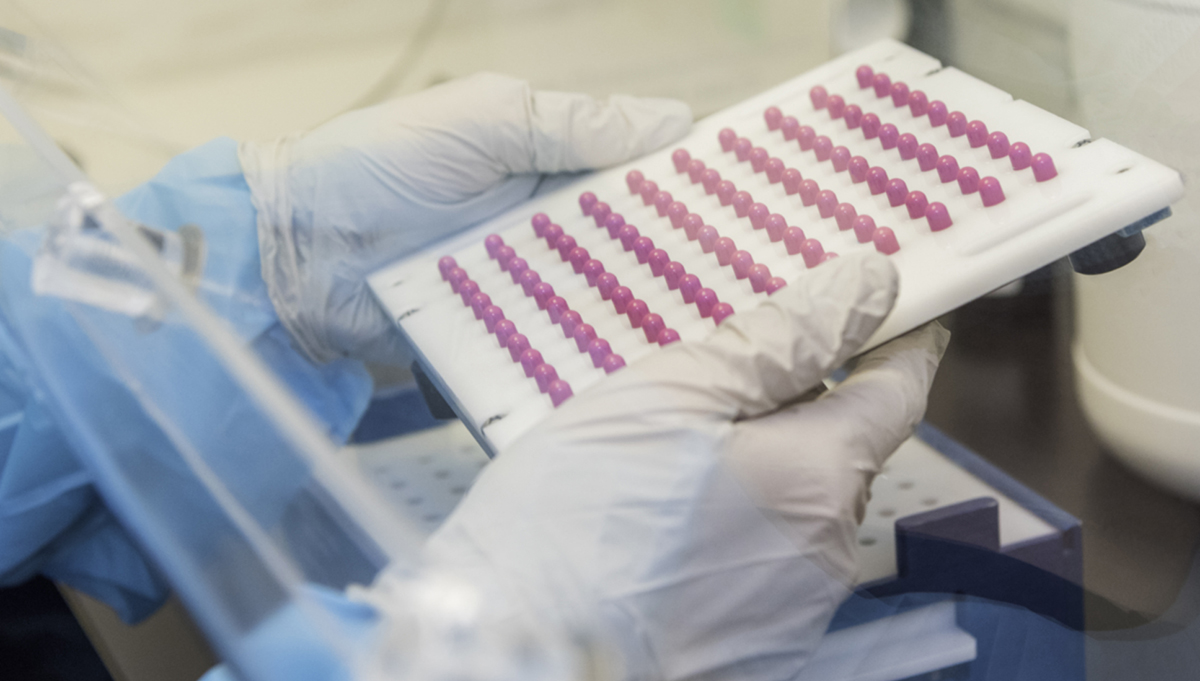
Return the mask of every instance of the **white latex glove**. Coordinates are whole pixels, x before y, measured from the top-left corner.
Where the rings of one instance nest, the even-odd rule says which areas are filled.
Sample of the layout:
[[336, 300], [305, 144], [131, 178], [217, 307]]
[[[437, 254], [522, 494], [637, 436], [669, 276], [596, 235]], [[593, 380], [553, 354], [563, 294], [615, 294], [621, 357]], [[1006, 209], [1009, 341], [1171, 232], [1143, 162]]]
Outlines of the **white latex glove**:
[[482, 74], [433, 87], [419, 93], [341, 116], [309, 133], [266, 144], [244, 143], [238, 153], [256, 207], [263, 276], [278, 316], [308, 357], [321, 362], [342, 356], [386, 362], [400, 355], [399, 334], [371, 296], [364, 280], [368, 273], [425, 244], [497, 214], [531, 197], [543, 174], [606, 167], [637, 157], [682, 137], [691, 125], [691, 111], [681, 101], [614, 96], [604, 103], [583, 95], [532, 91], [525, 82], [497, 75]]
[[856, 352], [889, 312], [897, 291], [896, 271], [886, 257], [873, 255], [840, 258], [817, 268], [755, 309], [729, 318], [704, 342], [674, 344], [597, 383], [498, 455], [427, 547], [432, 564], [473, 582], [495, 597], [491, 617], [596, 632], [620, 653], [623, 680], [728, 679], [772, 681], [792, 678], [810, 655], [856, 578], [855, 536], [873, 476], [919, 421], [948, 333], [935, 322], [860, 357], [848, 380], [818, 397], [799, 402]]

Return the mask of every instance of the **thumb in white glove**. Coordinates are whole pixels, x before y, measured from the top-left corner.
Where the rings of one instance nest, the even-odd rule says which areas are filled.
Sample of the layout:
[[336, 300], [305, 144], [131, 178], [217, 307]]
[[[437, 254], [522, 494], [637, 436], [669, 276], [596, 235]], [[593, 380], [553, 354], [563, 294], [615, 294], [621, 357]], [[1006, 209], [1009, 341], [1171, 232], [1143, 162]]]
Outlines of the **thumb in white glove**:
[[265, 144], [243, 143], [238, 153], [256, 207], [263, 276], [280, 319], [309, 358], [322, 362], [341, 356], [386, 362], [397, 357], [399, 336], [369, 292], [364, 278], [373, 270], [432, 241], [496, 215], [530, 197], [543, 174], [601, 168], [637, 157], [682, 137], [691, 125], [691, 111], [681, 101], [615, 96], [602, 103], [584, 95], [533, 91], [522, 81], [487, 73], [437, 86], [416, 94], [341, 116], [311, 132]]
[[854, 529], [873, 474], [918, 422], [947, 334], [933, 325], [866, 354], [848, 381], [813, 401], [797, 402], [861, 347], [890, 310], [896, 296], [896, 273], [886, 257], [870, 255], [838, 259], [814, 270], [755, 309], [729, 318], [703, 343], [677, 343], [603, 380], [559, 409], [540, 426], [500, 453], [428, 546], [431, 561], [500, 595], [492, 617], [531, 619], [568, 629], [591, 628], [620, 649], [625, 679], [783, 679], [793, 677], [813, 650], [854, 579]]

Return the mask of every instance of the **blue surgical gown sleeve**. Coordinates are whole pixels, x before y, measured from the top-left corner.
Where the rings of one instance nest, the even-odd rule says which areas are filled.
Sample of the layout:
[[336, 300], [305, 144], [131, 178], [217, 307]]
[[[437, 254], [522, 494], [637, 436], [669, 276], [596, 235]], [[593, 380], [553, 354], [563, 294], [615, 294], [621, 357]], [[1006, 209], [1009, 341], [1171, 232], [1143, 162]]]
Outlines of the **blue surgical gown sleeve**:
[[[0, 486], [0, 585], [16, 584], [39, 572], [107, 602], [127, 622], [136, 622], [154, 611], [165, 599], [169, 586], [109, 511], [94, 486], [86, 468], [68, 442], [49, 398], [36, 388], [37, 380], [18, 321], [5, 312], [37, 306], [44, 316], [68, 315], [55, 298], [34, 296], [24, 275], [41, 239], [37, 230], [11, 234], [0, 243]], [[171, 231], [191, 222], [203, 229], [208, 253], [200, 295], [312, 412], [335, 441], [346, 440], [369, 402], [372, 382], [361, 364], [346, 359], [315, 366], [296, 351], [274, 313], [260, 274], [255, 211], [237, 159], [237, 142], [221, 138], [171, 160], [156, 177], [115, 202], [128, 218], [154, 228]]]

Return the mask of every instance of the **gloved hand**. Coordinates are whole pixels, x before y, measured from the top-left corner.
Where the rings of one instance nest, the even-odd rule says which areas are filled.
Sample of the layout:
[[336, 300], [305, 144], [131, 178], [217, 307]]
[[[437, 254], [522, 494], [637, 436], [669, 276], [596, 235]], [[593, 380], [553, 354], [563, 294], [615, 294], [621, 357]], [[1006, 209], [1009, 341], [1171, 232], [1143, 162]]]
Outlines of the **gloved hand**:
[[845, 382], [813, 399], [823, 377], [852, 357], [889, 312], [898, 289], [895, 269], [885, 257], [873, 254], [832, 260], [771, 297], [761, 307], [729, 318], [704, 342], [674, 344], [614, 374], [573, 399], [497, 456], [427, 547], [431, 564], [480, 586], [494, 598], [490, 619], [527, 621], [598, 634], [621, 653], [624, 679], [728, 679], [776, 681], [793, 677], [815, 647], [855, 579], [855, 536], [875, 473], [918, 423], [949, 334], [934, 322], [860, 357]]
[[604, 103], [583, 95], [532, 91], [524, 81], [483, 73], [337, 118], [307, 134], [289, 137], [269, 144], [243, 143], [238, 153], [256, 208], [263, 277], [279, 317], [298, 345], [312, 359], [323, 363], [339, 356], [386, 362], [400, 355], [399, 334], [367, 290], [365, 275], [425, 244], [504, 211], [530, 197], [543, 174], [613, 166], [681, 138], [691, 125], [691, 111], [681, 101], [614, 96]]

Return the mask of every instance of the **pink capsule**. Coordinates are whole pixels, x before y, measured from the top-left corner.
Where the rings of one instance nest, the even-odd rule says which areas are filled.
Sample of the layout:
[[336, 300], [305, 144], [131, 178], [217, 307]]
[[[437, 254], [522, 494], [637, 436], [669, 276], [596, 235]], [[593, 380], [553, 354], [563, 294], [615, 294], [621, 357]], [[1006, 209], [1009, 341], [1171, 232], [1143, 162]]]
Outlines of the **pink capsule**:
[[546, 227], [543, 232], [543, 237], [549, 248], [554, 248], [558, 240], [564, 234], [562, 227], [556, 224], [551, 224]]
[[515, 257], [515, 250], [509, 246], [500, 246], [496, 251], [495, 259], [497, 260], [501, 271], [507, 271], [509, 265]]
[[753, 291], [757, 293], [765, 292], [767, 283], [771, 278], [771, 273], [769, 269], [765, 264], [759, 263], [754, 263], [748, 269], [747, 277]]
[[894, 106], [898, 108], [904, 106], [908, 103], [909, 89], [905, 83], [899, 81], [892, 84], [890, 95]]
[[747, 138], [741, 137], [736, 140], [733, 148], [734, 150], [735, 156], [739, 162], [743, 162], [747, 160], [754, 145]]
[[686, 270], [683, 264], [676, 261], [670, 261], [663, 268], [663, 276], [669, 290], [675, 290], [679, 288], [680, 282], [686, 274]]
[[851, 155], [848, 149], [843, 146], [837, 146], [831, 151], [830, 160], [835, 172], [840, 172], [845, 171], [848, 167]]
[[602, 367], [607, 374], [610, 374], [624, 367], [625, 366], [625, 362], [621, 356], [613, 352], [603, 359]]
[[867, 175], [867, 184], [872, 195], [877, 195], [884, 192], [889, 179], [886, 170], [877, 166], [869, 169]]
[[633, 328], [640, 328], [646, 317], [650, 314], [648, 306], [645, 302], [639, 299], [635, 299], [628, 303], [625, 313], [629, 320]]
[[495, 259], [499, 249], [505, 245], [504, 240], [497, 234], [489, 234], [484, 240], [485, 247], [490, 259]]
[[678, 148], [672, 154], [672, 161], [677, 172], [681, 173], [685, 172], [687, 165], [691, 159], [690, 153], [686, 149]]
[[867, 173], [869, 169], [869, 163], [864, 157], [858, 156], [854, 156], [849, 161], [847, 166], [851, 180], [855, 183], [860, 183], [865, 181], [867, 177]]
[[556, 324], [560, 322], [563, 314], [570, 309], [569, 305], [565, 299], [560, 296], [554, 296], [547, 300], [545, 309], [551, 322]]
[[908, 194], [908, 189], [905, 181], [899, 178], [894, 178], [888, 181], [885, 191], [890, 205], [896, 207], [903, 205]]
[[483, 309], [481, 317], [485, 324], [486, 330], [490, 333], [494, 333], [496, 325], [499, 321], [505, 319], [505, 315], [500, 307], [493, 305], [489, 305]]
[[716, 186], [716, 193], [719, 201], [722, 206], [728, 206], [732, 203], [733, 197], [737, 191], [736, 186], [731, 181], [723, 180]]
[[1010, 151], [1010, 144], [1006, 134], [1000, 131], [996, 131], [988, 135], [986, 142], [992, 159], [999, 159], [1008, 155]]
[[821, 109], [825, 107], [828, 101], [828, 94], [826, 90], [823, 86], [817, 85], [810, 90], [810, 99], [815, 109]]
[[634, 298], [630, 289], [624, 286], [620, 286], [613, 290], [611, 297], [611, 302], [613, 303], [615, 311], [619, 314], [625, 314], [627, 306]]
[[939, 158], [936, 164], [936, 168], [940, 179], [942, 183], [947, 183], [956, 180], [959, 172], [959, 166], [955, 157], [948, 155], [944, 155]]
[[748, 277], [750, 268], [754, 263], [753, 257], [748, 251], [742, 250], [738, 250], [731, 256], [730, 263], [736, 278], [741, 279]]
[[584, 323], [578, 325], [574, 330], [572, 336], [576, 343], [579, 352], [585, 352], [591, 342], [597, 339], [597, 334], [594, 328], [588, 324]]
[[678, 201], [674, 201], [667, 207], [667, 216], [670, 220], [673, 228], [680, 228], [684, 217], [688, 214], [688, 207], [682, 202]]
[[648, 206], [653, 204], [655, 196], [658, 194], [659, 190], [657, 183], [651, 180], [645, 180], [639, 188], [639, 194], [643, 201], [644, 205]]
[[543, 363], [543, 358], [540, 352], [535, 349], [528, 349], [521, 354], [519, 360], [526, 377], [533, 377], [535, 368]]
[[707, 166], [702, 160], [697, 159], [692, 159], [689, 163], [687, 169], [689, 180], [692, 184], [699, 183]]
[[1001, 186], [1000, 182], [997, 178], [989, 176], [981, 179], [979, 183], [979, 191], [984, 207], [990, 207], [999, 204], [1005, 200], [1005, 195]]
[[766, 283], [765, 291], [768, 295], [772, 295], [777, 291], [787, 286], [786, 280], [780, 277], [773, 277]]
[[719, 325], [727, 318], [734, 314], [734, 309], [729, 303], [721, 302], [714, 306], [712, 312], [712, 316], [715, 323]]
[[783, 116], [781, 110], [776, 106], [769, 106], [764, 112], [764, 117], [768, 130], [773, 131], [779, 129]]
[[768, 152], [761, 147], [755, 147], [750, 152], [748, 158], [751, 164], [752, 169], [755, 173], [764, 171], [766, 162], [770, 157]]
[[887, 227], [881, 227], [875, 231], [872, 240], [877, 250], [882, 253], [889, 255], [894, 253], [900, 249], [894, 231]]
[[696, 293], [703, 288], [701, 281], [695, 274], [686, 274], [681, 278], [679, 288], [680, 293], [684, 302], [690, 304], [694, 302]]
[[697, 237], [703, 253], [711, 253], [715, 249], [715, 245], [720, 236], [716, 229], [710, 225], [706, 225], [699, 230]]
[[666, 325], [661, 316], [655, 313], [651, 313], [646, 315], [642, 321], [641, 326], [648, 342], [652, 343], [656, 342], [660, 333], [666, 329]]
[[711, 316], [713, 309], [719, 302], [717, 295], [712, 289], [704, 288], [695, 293], [695, 303], [702, 318], [706, 318]]
[[622, 215], [617, 213], [612, 213], [605, 219], [604, 226], [610, 237], [611, 238], [616, 238], [620, 228], [624, 226], [626, 222]]
[[660, 217], [666, 217], [668, 208], [674, 201], [674, 199], [670, 192], [664, 191], [658, 191], [653, 199], [653, 203], [657, 212]]
[[799, 170], [792, 168], [786, 168], [783, 173], [782, 182], [786, 194], [790, 195], [798, 193], [803, 179], [802, 175]]
[[733, 240], [728, 237], [720, 237], [716, 242], [714, 246], [714, 250], [718, 263], [722, 266], [726, 266], [730, 264], [733, 253], [738, 250]]
[[897, 145], [897, 149], [902, 160], [911, 160], [916, 157], [919, 144], [915, 136], [910, 133], [904, 133], [898, 138]]
[[683, 221], [683, 228], [685, 235], [688, 240], [695, 240], [704, 225], [703, 220], [698, 214], [693, 213], [686, 216]]
[[560, 258], [563, 262], [567, 262], [571, 251], [578, 246], [574, 236], [564, 234], [563, 236], [559, 238], [556, 244], [556, 250], [559, 252]]
[[460, 285], [469, 279], [468, 273], [463, 269], [459, 267], [453, 267], [447, 274], [447, 280], [450, 285], [451, 289], [454, 293], [458, 293]]
[[819, 185], [815, 181], [810, 179], [806, 179], [801, 182], [799, 193], [803, 205], [810, 206], [814, 204], [820, 191]]
[[547, 282], [541, 282], [534, 285], [533, 290], [533, 297], [540, 310], [545, 310], [547, 303], [550, 298], [554, 297], [555, 293], [553, 286]]
[[817, 136], [815, 130], [809, 126], [801, 126], [798, 131], [797, 136], [797, 140], [799, 147], [803, 152], [812, 149]]
[[835, 120], [839, 118], [844, 114], [845, 108], [845, 101], [841, 96], [836, 94], [828, 97], [826, 107], [830, 115], [831, 120]]
[[924, 216], [929, 204], [927, 197], [922, 191], [912, 191], [906, 196], [905, 203], [910, 218], [916, 219]]
[[569, 252], [568, 256], [568, 260], [576, 274], [583, 274], [585, 265], [591, 260], [589, 252], [584, 248], [580, 247], [576, 247]]
[[823, 135], [816, 138], [813, 145], [813, 150], [818, 161], [825, 161], [829, 159], [834, 145], [829, 137]]
[[527, 261], [520, 257], [516, 257], [509, 262], [508, 271], [514, 284], [519, 283], [521, 275], [529, 269]]
[[800, 253], [803, 244], [806, 239], [806, 235], [800, 227], [790, 226], [784, 231], [783, 240], [786, 249], [789, 255], [795, 255]]
[[967, 129], [967, 120], [965, 115], [960, 112], [956, 111], [948, 114], [946, 122], [947, 128], [951, 137], [956, 137], [964, 135]]
[[661, 346], [665, 346], [677, 341], [681, 340], [679, 333], [673, 329], [665, 328], [657, 335], [656, 342]]
[[534, 368], [534, 377], [540, 392], [545, 393], [547, 392], [551, 383], [558, 380], [557, 373], [553, 366], [549, 364], [544, 363]]
[[731, 203], [734, 208], [737, 217], [747, 217], [749, 209], [754, 203], [751, 195], [745, 191], [739, 191], [734, 196]]
[[933, 170], [937, 164], [939, 156], [935, 146], [928, 143], [924, 143], [917, 148], [916, 155], [919, 168], [923, 171]]
[[884, 125], [880, 128], [879, 137], [883, 149], [889, 150], [897, 146], [899, 140], [900, 134], [895, 125], [889, 123]]
[[723, 151], [728, 152], [732, 150], [737, 137], [736, 132], [729, 128], [723, 128], [718, 134], [718, 140]]
[[625, 177], [627, 186], [631, 194], [638, 194], [641, 185], [645, 178], [641, 171], [636, 169], [628, 172]]
[[833, 214], [838, 226], [839, 230], [845, 231], [851, 228], [857, 215], [857, 211], [853, 205], [848, 203], [840, 203], [834, 209]]
[[522, 354], [526, 351], [530, 349], [530, 343], [527, 337], [521, 333], [516, 333], [509, 338], [506, 346], [509, 351], [512, 362], [518, 362]]
[[645, 236], [641, 236], [634, 240], [633, 251], [639, 264], [646, 264], [650, 253], [655, 249], [653, 240]]
[[463, 302], [464, 306], [469, 306], [471, 298], [476, 294], [480, 292], [480, 288], [478, 284], [471, 280], [467, 280], [460, 285], [459, 292]]
[[842, 116], [848, 129], [852, 130], [858, 128], [861, 124], [863, 116], [862, 109], [857, 105], [852, 104], [847, 106]]
[[880, 133], [882, 125], [881, 121], [875, 113], [868, 113], [863, 116], [861, 124], [861, 128], [865, 139], [875, 139]]
[[810, 268], [814, 267], [820, 263], [825, 254], [823, 247], [818, 240], [809, 238], [805, 240], [801, 246], [800, 253], [807, 267]]
[[605, 272], [604, 264], [600, 261], [595, 259], [588, 259], [582, 267], [582, 273], [584, 274], [589, 286], [596, 286], [599, 275]]
[[966, 132], [969, 144], [972, 148], [976, 148], [982, 146], [986, 143], [988, 136], [988, 130], [986, 125], [981, 121], [976, 120], [970, 122], [967, 126]]
[[555, 380], [548, 385], [547, 392], [551, 400], [553, 406], [556, 408], [574, 395], [570, 386], [566, 381], [560, 380]]
[[856, 238], [859, 243], [867, 243], [871, 240], [876, 229], [876, 223], [869, 215], [862, 215], [855, 218], [852, 225]]
[[1018, 142], [1012, 144], [1010, 149], [1009, 156], [1013, 169], [1018, 171], [1028, 168], [1032, 165], [1032, 153], [1030, 148], [1025, 142]]
[[780, 126], [780, 129], [786, 141], [790, 141], [795, 139], [798, 133], [800, 125], [797, 119], [792, 116], [787, 116], [782, 119]]
[[878, 98], [882, 98], [889, 95], [891, 88], [891, 81], [887, 74], [883, 73], [876, 73], [872, 80], [872, 83], [875, 93]]
[[871, 86], [874, 74], [873, 69], [868, 65], [865, 64], [858, 67], [856, 71], [856, 76], [860, 89], [865, 89]]
[[822, 190], [818, 195], [816, 202], [820, 216], [824, 218], [832, 217], [839, 202], [835, 193], [830, 190]]
[[632, 251], [634, 241], [640, 237], [640, 233], [636, 226], [627, 223], [618, 230], [617, 237], [625, 251]]
[[519, 276], [519, 282], [522, 287], [523, 291], [526, 296], [532, 296], [534, 287], [541, 282], [540, 276], [535, 270], [528, 270]]
[[948, 108], [945, 103], [939, 100], [935, 100], [929, 104], [928, 111], [928, 116], [931, 126], [936, 127], [946, 124], [948, 115]]
[[483, 310], [492, 304], [490, 297], [487, 293], [478, 292], [473, 295], [470, 300], [470, 305], [476, 319], [480, 321], [483, 317]]
[[779, 214], [770, 214], [765, 221], [765, 229], [771, 242], [777, 242], [781, 240], [787, 227], [785, 218]]
[[596, 287], [602, 299], [606, 301], [610, 299], [615, 289], [619, 287], [619, 281], [615, 274], [605, 272], [598, 275], [596, 279]]
[[914, 90], [908, 94], [908, 105], [913, 116], [918, 117], [923, 116], [928, 112], [929, 102], [925, 93], [919, 90]]
[[663, 275], [667, 264], [671, 261], [669, 256], [665, 250], [661, 249], [655, 249], [650, 251], [647, 257], [647, 262], [653, 275], [657, 277]]
[[584, 215], [590, 215], [593, 207], [594, 207], [598, 200], [595, 194], [591, 192], [583, 192], [580, 196], [578, 201]]
[[759, 203], [753, 203], [745, 213], [754, 229], [762, 229], [765, 225], [766, 218], [769, 214], [769, 210], [766, 205]]
[[508, 319], [501, 319], [496, 322], [493, 332], [501, 348], [506, 348], [509, 340], [517, 331], [516, 327], [514, 322]]
[[441, 277], [444, 281], [448, 279], [449, 272], [457, 267], [456, 261], [453, 257], [445, 256], [438, 261], [438, 267]]
[[978, 186], [980, 178], [979, 174], [973, 167], [964, 167], [960, 169], [957, 180], [962, 194], [971, 194], [978, 190]]
[[773, 184], [778, 183], [782, 180], [785, 169], [785, 164], [781, 159], [772, 157], [767, 160], [765, 164], [765, 173], [770, 183]]
[[574, 310], [566, 310], [558, 322], [564, 333], [564, 338], [572, 338], [576, 329], [583, 323], [582, 318], [579, 312]]
[[948, 210], [945, 205], [939, 202], [933, 202], [928, 206], [925, 216], [929, 224], [932, 231], [940, 231], [945, 229], [954, 224]]
[[1052, 158], [1048, 154], [1042, 153], [1037, 153], [1032, 160], [1032, 165], [1034, 176], [1037, 182], [1041, 182], [1049, 180], [1057, 176], [1057, 171]]
[[591, 215], [597, 227], [604, 225], [607, 219], [612, 213], [611, 207], [606, 202], [599, 202], [594, 206], [593, 206]]
[[594, 367], [600, 368], [605, 358], [612, 353], [611, 346], [607, 340], [600, 338], [596, 338], [589, 343], [587, 347], [587, 351], [592, 361]]

